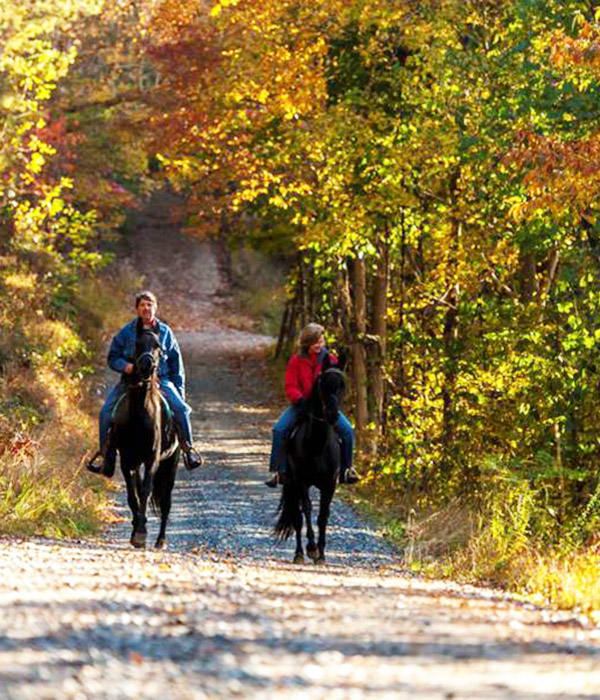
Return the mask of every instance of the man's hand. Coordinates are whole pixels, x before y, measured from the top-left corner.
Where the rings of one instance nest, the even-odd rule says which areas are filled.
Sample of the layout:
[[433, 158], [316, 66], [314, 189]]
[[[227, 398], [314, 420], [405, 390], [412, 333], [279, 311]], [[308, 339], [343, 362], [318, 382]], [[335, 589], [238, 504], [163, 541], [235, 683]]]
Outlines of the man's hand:
[[127, 374], [131, 374], [132, 373], [134, 369], [134, 365], [132, 363], [128, 363], [125, 367], [123, 371]]

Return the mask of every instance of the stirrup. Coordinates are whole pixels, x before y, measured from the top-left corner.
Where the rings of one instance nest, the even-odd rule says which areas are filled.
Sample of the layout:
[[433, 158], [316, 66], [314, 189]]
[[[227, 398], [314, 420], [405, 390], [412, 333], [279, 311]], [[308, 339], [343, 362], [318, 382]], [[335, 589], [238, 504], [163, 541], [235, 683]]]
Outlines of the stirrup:
[[360, 482], [361, 478], [357, 472], [353, 467], [349, 467], [345, 473], [340, 475], [340, 483], [350, 485]]
[[275, 472], [263, 483], [270, 488], [275, 488], [279, 485], [284, 483], [285, 479], [285, 474], [279, 472]]
[[192, 447], [183, 452], [183, 458], [184, 464], [187, 470], [191, 471], [204, 465], [204, 457], [197, 451]]
[[104, 465], [104, 460], [99, 465], [95, 462], [97, 458], [103, 456], [101, 450], [97, 450], [91, 458], [86, 463], [86, 469], [92, 473], [97, 474], [102, 474]]

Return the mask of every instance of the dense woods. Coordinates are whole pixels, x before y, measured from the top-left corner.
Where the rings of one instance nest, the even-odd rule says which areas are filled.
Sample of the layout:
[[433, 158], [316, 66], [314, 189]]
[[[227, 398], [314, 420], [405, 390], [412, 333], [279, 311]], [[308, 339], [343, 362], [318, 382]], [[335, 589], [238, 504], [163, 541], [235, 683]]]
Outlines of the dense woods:
[[[2, 363], [30, 372], [41, 356], [64, 368], [85, 345], [72, 329], [87, 270], [106, 262], [107, 247], [127, 208], [164, 177], [188, 196], [189, 230], [252, 245], [285, 259], [289, 273], [276, 354], [287, 356], [300, 327], [310, 319], [327, 325], [330, 344], [348, 352], [351, 409], [369, 482], [395, 504], [401, 521], [412, 511], [408, 537], [439, 513], [440, 528], [454, 530], [433, 553], [451, 554], [453, 545], [470, 543], [470, 563], [482, 577], [501, 576], [529, 546], [570, 552], [595, 546], [600, 515], [599, 414], [600, 189], [600, 29], [595, 2], [539, 0], [397, 2], [393, 0], [231, 0], [49, 1], [10, 2], [0, 13], [3, 49], [0, 55], [2, 130], [0, 168], [3, 322]], [[26, 314], [38, 314], [37, 333], [64, 333], [41, 351], [27, 333]], [[1, 413], [13, 421], [5, 400]]]

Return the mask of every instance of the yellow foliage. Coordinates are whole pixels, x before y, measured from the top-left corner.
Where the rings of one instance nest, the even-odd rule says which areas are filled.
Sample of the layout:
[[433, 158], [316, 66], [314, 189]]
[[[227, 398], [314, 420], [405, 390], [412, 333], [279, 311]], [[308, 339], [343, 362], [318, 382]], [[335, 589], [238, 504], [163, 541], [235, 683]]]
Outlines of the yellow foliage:
[[31, 291], [35, 290], [37, 281], [37, 276], [32, 273], [15, 272], [7, 274], [4, 278], [4, 284], [10, 289], [17, 291]]

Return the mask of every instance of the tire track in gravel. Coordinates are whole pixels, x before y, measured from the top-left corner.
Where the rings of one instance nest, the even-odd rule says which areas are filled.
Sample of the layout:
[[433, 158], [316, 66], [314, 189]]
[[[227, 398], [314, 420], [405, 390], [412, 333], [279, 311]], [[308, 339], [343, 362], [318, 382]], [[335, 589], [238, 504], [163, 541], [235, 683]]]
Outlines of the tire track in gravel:
[[[158, 294], [163, 317], [174, 322], [185, 353], [195, 430], [208, 459], [208, 467], [190, 474], [181, 469], [175, 488], [169, 551], [135, 551], [128, 545], [129, 523], [119, 523], [97, 541], [56, 542], [48, 539], [0, 539], [0, 698], [11, 700], [208, 700], [225, 698], [426, 700], [457, 698], [542, 700], [600, 698], [600, 629], [578, 614], [555, 612], [520, 602], [493, 590], [411, 577], [400, 568], [397, 554], [342, 503], [334, 504], [327, 565], [290, 565], [293, 545], [274, 550], [270, 534], [278, 494], [264, 487], [273, 399], [267, 392], [261, 348], [268, 339], [229, 329], [219, 320], [225, 309], [217, 247], [207, 242], [188, 241], [175, 231], [177, 199], [164, 193], [153, 198], [134, 238], [135, 262]], [[162, 263], [177, 258], [175, 278]], [[130, 519], [120, 492], [120, 513]]]

